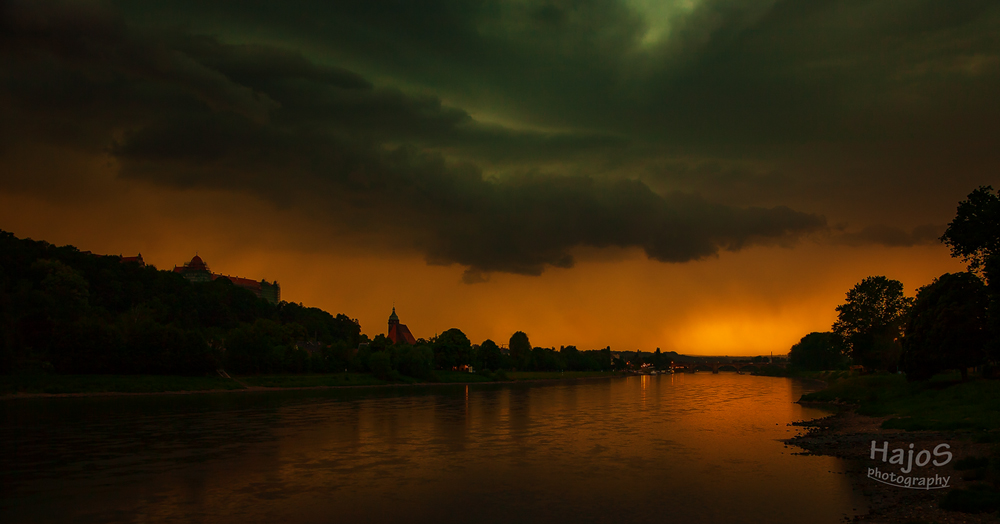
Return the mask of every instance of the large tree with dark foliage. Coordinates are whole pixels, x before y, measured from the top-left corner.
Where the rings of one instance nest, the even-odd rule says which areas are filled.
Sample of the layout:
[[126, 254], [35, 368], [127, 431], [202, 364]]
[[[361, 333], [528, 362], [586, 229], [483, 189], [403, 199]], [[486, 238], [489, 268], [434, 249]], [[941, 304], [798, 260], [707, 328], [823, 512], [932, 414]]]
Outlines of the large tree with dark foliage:
[[844, 368], [847, 363], [847, 348], [841, 336], [831, 332], [814, 332], [805, 336], [796, 344], [792, 346], [790, 353], [790, 363], [797, 368], [813, 371], [831, 370]]
[[502, 365], [502, 354], [500, 349], [495, 342], [490, 339], [486, 339], [479, 347], [479, 356], [480, 364], [484, 369], [491, 370], [499, 370]]
[[554, 371], [564, 369], [566, 363], [559, 358], [559, 354], [552, 348], [534, 347], [531, 352], [531, 367], [536, 370], [541, 371]]
[[559, 368], [574, 371], [595, 371], [603, 369], [600, 364], [599, 358], [588, 352], [581, 352], [573, 345], [561, 347], [558, 356], [560, 360], [559, 364]]
[[435, 364], [438, 369], [449, 370], [455, 367], [471, 364], [472, 356], [471, 347], [471, 343], [466, 335], [460, 330], [456, 328], [451, 328], [437, 336], [432, 342], [432, 347], [434, 352]]
[[994, 192], [991, 186], [981, 186], [968, 195], [968, 199], [959, 203], [955, 217], [941, 238], [942, 242], [949, 246], [953, 257], [960, 258], [968, 264], [969, 271], [984, 278], [989, 299], [987, 323], [989, 331], [987, 346], [988, 359], [995, 365], [1000, 359], [1000, 287], [997, 283], [1000, 279], [1000, 192]]
[[991, 186], [981, 186], [968, 195], [968, 199], [960, 202], [954, 218], [941, 238], [942, 242], [949, 246], [953, 257], [961, 258], [969, 265], [969, 271], [984, 276], [988, 284], [1000, 267], [1000, 213], [1000, 192], [994, 193]]
[[529, 340], [527, 334], [521, 331], [517, 331], [509, 338], [509, 348], [512, 366], [518, 369], [526, 369], [530, 366], [532, 347]]
[[918, 291], [915, 302], [908, 316], [903, 343], [902, 367], [909, 380], [925, 380], [937, 373], [949, 369], [959, 369], [964, 381], [967, 377], [967, 368], [981, 365], [986, 360], [986, 344], [988, 340], [987, 307], [989, 300], [984, 284], [978, 276], [967, 272], [951, 274], [945, 274]]
[[896, 367], [901, 349], [898, 342], [901, 337], [904, 318], [914, 299], [904, 296], [902, 283], [883, 276], [875, 276], [866, 278], [849, 290], [844, 304], [837, 306], [838, 318], [834, 324], [832, 331], [843, 338], [848, 345], [852, 359], [865, 367], [888, 370]]
[[283, 324], [267, 319], [259, 319], [252, 324], [239, 327], [229, 332], [226, 339], [227, 362], [231, 370], [242, 373], [269, 373], [281, 371], [301, 372], [307, 371], [305, 361], [308, 357], [305, 351], [295, 348], [295, 341], [305, 337], [304, 328], [297, 324]]
[[391, 350], [394, 366], [401, 374], [425, 380], [432, 380], [434, 376], [433, 372], [434, 368], [434, 354], [432, 348], [424, 344], [415, 345], [401, 344], [394, 345]]

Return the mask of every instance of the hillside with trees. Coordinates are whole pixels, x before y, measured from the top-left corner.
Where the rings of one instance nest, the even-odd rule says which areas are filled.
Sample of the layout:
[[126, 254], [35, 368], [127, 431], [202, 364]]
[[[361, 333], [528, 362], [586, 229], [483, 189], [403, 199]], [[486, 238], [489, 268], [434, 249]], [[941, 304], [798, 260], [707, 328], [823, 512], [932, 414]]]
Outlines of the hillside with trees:
[[[334, 316], [322, 310], [285, 302], [273, 304], [223, 278], [208, 283], [192, 283], [175, 273], [120, 260], [117, 256], [97, 256], [70, 246], [58, 247], [43, 241], [20, 239], [5, 231], [0, 235], [0, 372], [53, 372], [63, 374], [206, 374], [224, 367], [235, 372], [269, 372], [341, 369], [349, 354], [363, 339], [358, 322], [342, 314]], [[323, 350], [311, 353], [301, 348], [307, 341]]]
[[394, 344], [383, 334], [370, 339], [362, 333], [359, 322], [347, 316], [289, 302], [273, 304], [223, 277], [210, 282], [190, 282], [180, 274], [110, 256], [95, 255], [72, 246], [56, 246], [43, 241], [16, 238], [11, 232], [0, 233], [0, 373], [203, 375], [224, 371], [241, 374], [365, 372], [384, 380], [394, 380], [403, 375], [424, 380], [435, 380], [435, 370], [603, 371], [612, 368], [610, 349], [580, 352], [574, 345], [557, 349], [532, 347], [526, 334], [518, 332], [511, 336], [509, 353], [491, 339], [474, 345], [460, 329], [452, 328], [428, 340]]

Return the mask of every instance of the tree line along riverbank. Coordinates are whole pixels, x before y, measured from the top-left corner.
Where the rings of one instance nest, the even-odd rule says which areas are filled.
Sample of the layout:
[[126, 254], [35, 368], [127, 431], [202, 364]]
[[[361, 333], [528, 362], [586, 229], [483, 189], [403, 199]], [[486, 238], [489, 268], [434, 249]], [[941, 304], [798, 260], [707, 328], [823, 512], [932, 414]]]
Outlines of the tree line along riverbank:
[[[610, 347], [580, 351], [574, 346], [534, 347], [525, 332], [517, 331], [509, 339], [506, 350], [490, 339], [474, 344], [459, 328], [451, 328], [429, 339], [394, 340], [383, 334], [367, 337], [356, 319], [287, 301], [273, 303], [223, 277], [203, 282], [189, 280], [178, 272], [159, 270], [136, 259], [98, 255], [69, 246], [57, 246], [0, 231], [0, 376], [49, 374], [66, 377], [81, 375], [144, 375], [187, 376], [189, 380], [168, 380], [180, 385], [200, 381], [209, 386], [217, 372], [246, 375], [370, 373], [383, 382], [448, 381], [436, 375], [456, 370], [483, 370], [488, 380], [502, 380], [505, 371], [558, 372], [605, 372], [646, 365], [664, 368], [672, 362], [665, 353], [612, 352]], [[7, 383], [31, 383], [32, 379], [8, 379]]]
[[965, 376], [969, 368], [979, 368], [984, 376], [1000, 378], [1000, 265], [1000, 194], [987, 185], [970, 192], [967, 200], [959, 202], [955, 216], [939, 239], [951, 250], [951, 255], [967, 264], [967, 271], [943, 274], [917, 289], [915, 296], [906, 296], [903, 282], [882, 275], [866, 277], [846, 292], [846, 301], [835, 308], [837, 316], [829, 331], [809, 333], [790, 349], [789, 358], [791, 367], [810, 371], [834, 369], [862, 369], [866, 371], [903, 372], [910, 381], [925, 381], [944, 371], [955, 370]]

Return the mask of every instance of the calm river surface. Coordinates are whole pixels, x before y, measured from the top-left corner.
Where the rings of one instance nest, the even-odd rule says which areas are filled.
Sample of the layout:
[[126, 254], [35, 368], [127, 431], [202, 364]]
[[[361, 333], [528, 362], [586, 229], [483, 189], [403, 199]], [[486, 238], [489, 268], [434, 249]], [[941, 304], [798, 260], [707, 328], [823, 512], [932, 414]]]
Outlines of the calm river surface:
[[778, 441], [797, 433], [788, 423], [825, 414], [792, 402], [815, 387], [790, 379], [702, 373], [509, 385], [449, 386], [127, 397], [0, 400], [0, 522], [37, 522], [415, 522], [542, 522], [833, 523], [867, 510], [862, 497], [852, 491], [839, 459], [792, 454], [800, 450]]

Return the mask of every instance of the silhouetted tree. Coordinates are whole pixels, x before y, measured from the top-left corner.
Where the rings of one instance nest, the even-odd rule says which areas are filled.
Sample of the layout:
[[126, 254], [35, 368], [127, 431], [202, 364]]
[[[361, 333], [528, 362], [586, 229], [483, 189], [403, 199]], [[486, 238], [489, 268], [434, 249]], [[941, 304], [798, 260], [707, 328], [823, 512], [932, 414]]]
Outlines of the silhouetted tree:
[[604, 370], [611, 369], [613, 366], [611, 350], [610, 346], [606, 346], [606, 347], [600, 350], [600, 369]]
[[483, 368], [489, 370], [497, 370], [501, 368], [502, 354], [500, 349], [495, 342], [490, 339], [486, 339], [479, 347], [479, 359]]
[[531, 355], [532, 365], [533, 369], [541, 371], [553, 371], [562, 369], [566, 366], [559, 358], [559, 354], [552, 348], [537, 347], [532, 349]]
[[986, 283], [989, 300], [987, 323], [989, 331], [987, 346], [987, 353], [994, 364], [1000, 360], [1000, 285], [993, 285], [1000, 280], [1000, 192], [994, 193], [991, 186], [981, 186], [968, 195], [968, 199], [959, 203], [955, 217], [941, 238], [942, 242], [949, 246], [953, 257], [962, 258], [968, 265], [969, 271], [983, 277]]
[[409, 376], [426, 380], [433, 380], [434, 358], [434, 353], [430, 346], [424, 345], [402, 345], [395, 348], [396, 356], [396, 369], [402, 374]]
[[559, 357], [560, 357], [565, 369], [576, 371], [586, 369], [583, 355], [579, 351], [575, 346], [570, 345], [570, 346], [560, 346]]
[[914, 299], [904, 296], [902, 283], [883, 276], [875, 276], [866, 278], [848, 291], [846, 303], [836, 307], [838, 318], [831, 329], [846, 341], [854, 361], [870, 368], [891, 369], [897, 364], [901, 350], [898, 342], [902, 332], [902, 326], [905, 316]]
[[831, 332], [814, 332], [805, 336], [796, 344], [792, 346], [790, 353], [790, 363], [794, 366], [802, 369], [814, 371], [831, 370], [844, 368], [847, 362], [847, 348], [840, 336]]
[[348, 369], [353, 372], [366, 372], [370, 371], [368, 364], [368, 360], [371, 354], [375, 352], [371, 348], [370, 344], [361, 344], [355, 354], [347, 361]]
[[969, 271], [985, 276], [986, 282], [990, 282], [990, 273], [1000, 268], [995, 267], [1000, 261], [997, 257], [1000, 253], [1000, 193], [994, 194], [991, 186], [981, 186], [968, 195], [968, 199], [959, 203], [955, 217], [941, 238], [942, 242], [949, 246], [953, 257], [962, 258], [969, 266]]
[[56, 314], [62, 316], [75, 316], [82, 312], [88, 306], [89, 292], [89, 285], [87, 281], [78, 271], [58, 260], [41, 259], [32, 264], [31, 269], [40, 274], [41, 278], [39, 289], [45, 295], [49, 302], [48, 307]]
[[332, 344], [342, 342], [351, 347], [356, 347], [360, 341], [360, 326], [358, 322], [342, 314], [334, 316], [327, 312], [320, 309], [282, 301], [278, 306], [277, 318], [283, 323], [295, 323], [304, 327], [310, 339], [314, 339], [326, 344]]
[[527, 369], [530, 363], [532, 347], [529, 341], [527, 334], [521, 331], [517, 331], [511, 337], [509, 341], [509, 348], [512, 365], [519, 369]]
[[989, 300], [985, 287], [981, 279], [972, 273], [945, 274], [918, 291], [915, 302], [908, 316], [903, 344], [902, 366], [909, 380], [926, 380], [936, 373], [948, 369], [959, 369], [964, 381], [967, 377], [967, 368], [981, 365], [986, 359], [986, 344], [988, 340], [987, 307]]
[[456, 328], [452, 328], [437, 336], [432, 343], [434, 353], [436, 368], [448, 370], [454, 367], [469, 364], [471, 359], [471, 343], [465, 334], [460, 330]]
[[380, 333], [373, 338], [369, 343], [368, 348], [372, 351], [382, 351], [390, 348], [393, 344], [392, 340], [385, 335]]
[[244, 373], [266, 373], [280, 370], [286, 348], [293, 344], [295, 334], [286, 329], [278, 323], [270, 320], [261, 319], [250, 325], [246, 325], [233, 329], [226, 338], [226, 367], [231, 370]]
[[390, 380], [392, 371], [390, 352], [388, 351], [372, 351], [368, 357], [368, 367], [372, 374], [378, 378], [384, 380]]

